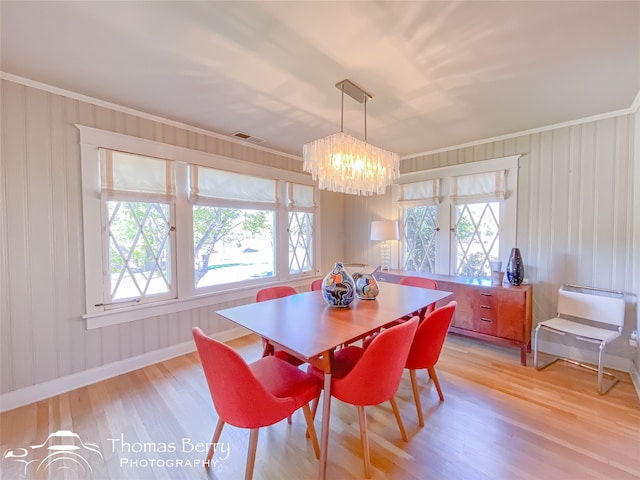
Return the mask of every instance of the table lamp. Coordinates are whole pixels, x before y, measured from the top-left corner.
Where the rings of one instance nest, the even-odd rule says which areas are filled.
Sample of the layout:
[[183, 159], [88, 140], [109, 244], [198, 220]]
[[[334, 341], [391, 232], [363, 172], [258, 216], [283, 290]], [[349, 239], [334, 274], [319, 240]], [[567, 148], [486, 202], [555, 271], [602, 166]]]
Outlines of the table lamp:
[[397, 221], [389, 220], [382, 221], [372, 221], [371, 226], [371, 231], [370, 240], [379, 241], [383, 241], [380, 247], [380, 262], [382, 270], [389, 270], [390, 264], [390, 247], [387, 241], [392, 240], [398, 240], [399, 236], [398, 225]]

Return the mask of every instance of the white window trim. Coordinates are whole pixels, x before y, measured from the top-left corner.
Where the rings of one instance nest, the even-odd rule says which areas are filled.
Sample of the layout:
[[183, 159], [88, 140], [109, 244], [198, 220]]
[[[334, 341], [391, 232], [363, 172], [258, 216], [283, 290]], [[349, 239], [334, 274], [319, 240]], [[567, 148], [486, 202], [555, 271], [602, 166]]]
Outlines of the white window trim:
[[[141, 155], [176, 161], [176, 240], [178, 244], [186, 242], [180, 238], [180, 232], [190, 232], [192, 228], [191, 204], [188, 200], [188, 174], [187, 163], [208, 167], [306, 185], [316, 186], [309, 175], [262, 165], [209, 153], [80, 125], [74, 125], [80, 130], [80, 142], [83, 206], [83, 223], [86, 312], [83, 316], [89, 329], [112, 325], [245, 298], [254, 295], [256, 290], [264, 284], [276, 284], [282, 281], [294, 286], [300, 281], [300, 286], [305, 285], [312, 274], [280, 275], [261, 284], [253, 284], [206, 293], [196, 292], [193, 286], [193, 272], [191, 268], [179, 268], [177, 272], [177, 299], [107, 310], [95, 305], [103, 302], [103, 283], [101, 278], [103, 269], [103, 230], [101, 218], [101, 203], [99, 159], [99, 148], [118, 150]], [[176, 261], [182, 265], [193, 265], [193, 248], [178, 248]], [[314, 263], [319, 266], [320, 238], [318, 234], [314, 239]], [[319, 213], [319, 199], [316, 193], [316, 213]], [[314, 231], [317, 232], [317, 215], [314, 215]]]
[[[453, 205], [451, 198], [453, 177], [502, 170], [506, 171], [505, 186], [505, 193], [501, 208], [501, 226], [499, 252], [500, 258], [508, 258], [512, 247], [517, 246], [517, 200], [519, 159], [523, 155], [520, 154], [486, 160], [435, 168], [418, 172], [402, 174], [394, 186], [393, 191], [395, 203], [399, 205], [397, 218], [401, 217], [401, 207], [398, 202], [400, 193], [400, 189], [397, 185], [428, 180], [434, 180], [441, 179], [441, 191], [438, 204], [442, 203], [445, 199]], [[449, 230], [442, 228], [438, 233], [436, 257], [436, 273], [447, 275], [451, 274]], [[450, 225], [450, 209], [444, 208], [438, 208], [437, 225]], [[398, 246], [397, 259], [401, 258], [400, 244]], [[429, 200], [425, 200], [424, 205], [428, 204]]]

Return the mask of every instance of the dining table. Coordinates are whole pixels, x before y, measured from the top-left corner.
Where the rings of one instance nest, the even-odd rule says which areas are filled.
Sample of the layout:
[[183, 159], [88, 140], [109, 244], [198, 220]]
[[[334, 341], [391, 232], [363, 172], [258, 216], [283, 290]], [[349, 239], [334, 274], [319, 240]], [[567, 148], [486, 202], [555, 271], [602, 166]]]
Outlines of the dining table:
[[319, 479], [326, 479], [331, 401], [331, 381], [334, 353], [337, 348], [354, 342], [393, 324], [398, 319], [416, 312], [423, 313], [428, 306], [450, 296], [452, 292], [428, 289], [391, 283], [379, 282], [379, 295], [374, 299], [355, 299], [348, 307], [332, 307], [324, 300], [322, 290], [301, 293], [271, 300], [253, 303], [220, 310], [216, 313], [257, 334], [274, 346], [321, 369], [324, 373], [324, 390], [320, 446]]

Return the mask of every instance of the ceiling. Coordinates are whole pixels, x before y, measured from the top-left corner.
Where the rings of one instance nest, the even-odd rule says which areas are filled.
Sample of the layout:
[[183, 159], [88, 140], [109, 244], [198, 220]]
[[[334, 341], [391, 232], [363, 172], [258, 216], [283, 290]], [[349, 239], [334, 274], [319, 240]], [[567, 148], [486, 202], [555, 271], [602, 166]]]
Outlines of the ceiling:
[[[0, 1], [0, 71], [225, 135], [240, 131], [265, 140], [261, 145], [299, 156], [304, 143], [339, 131], [341, 95], [335, 84], [347, 77], [374, 95], [367, 105], [368, 142], [406, 156], [630, 108], [640, 89], [640, 1], [519, 1], [253, 2], [104, 2]], [[344, 132], [364, 138], [364, 106], [345, 95]]]

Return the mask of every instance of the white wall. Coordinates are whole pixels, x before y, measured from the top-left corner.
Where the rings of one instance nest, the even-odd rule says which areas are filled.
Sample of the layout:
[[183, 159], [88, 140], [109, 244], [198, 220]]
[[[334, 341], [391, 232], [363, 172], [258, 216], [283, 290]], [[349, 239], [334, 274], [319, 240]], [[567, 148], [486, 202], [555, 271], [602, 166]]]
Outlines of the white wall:
[[[191, 327], [200, 325], [206, 332], [223, 336], [236, 325], [216, 315], [215, 310], [252, 301], [254, 296], [182, 312], [91, 330], [87, 330], [81, 316], [85, 310], [79, 130], [73, 124], [79, 124], [294, 171], [301, 171], [302, 162], [298, 159], [242, 144], [141, 116], [3, 79], [1, 85], [1, 128], [2, 150], [0, 174], [0, 270], [0, 410], [10, 409], [26, 399], [50, 394], [161, 359], [163, 355], [176, 355], [192, 348]], [[329, 270], [333, 256], [343, 257], [343, 235], [338, 233], [343, 223], [343, 197], [322, 192], [320, 221], [322, 272]], [[309, 287], [300, 283], [300, 290]]]
[[[534, 327], [537, 322], [554, 316], [558, 287], [564, 283], [575, 283], [639, 293], [640, 252], [638, 241], [640, 218], [637, 196], [634, 213], [634, 186], [640, 185], [637, 166], [634, 172], [633, 148], [634, 136], [634, 115], [627, 114], [618, 116], [482, 144], [475, 146], [407, 159], [401, 162], [401, 173], [406, 173], [512, 155], [521, 153], [518, 183], [517, 245], [523, 254], [527, 277], [534, 287], [533, 305]], [[391, 196], [386, 196], [387, 208], [362, 214], [370, 200], [351, 198], [346, 203], [346, 232], [353, 245], [364, 245], [368, 240], [367, 225], [381, 213], [385, 215], [393, 209]], [[613, 346], [611, 352], [619, 358], [612, 364], [618, 368], [629, 369], [634, 352], [624, 340]], [[623, 335], [627, 338], [637, 325], [635, 304], [628, 308]], [[376, 255], [370, 242], [369, 256]]]

